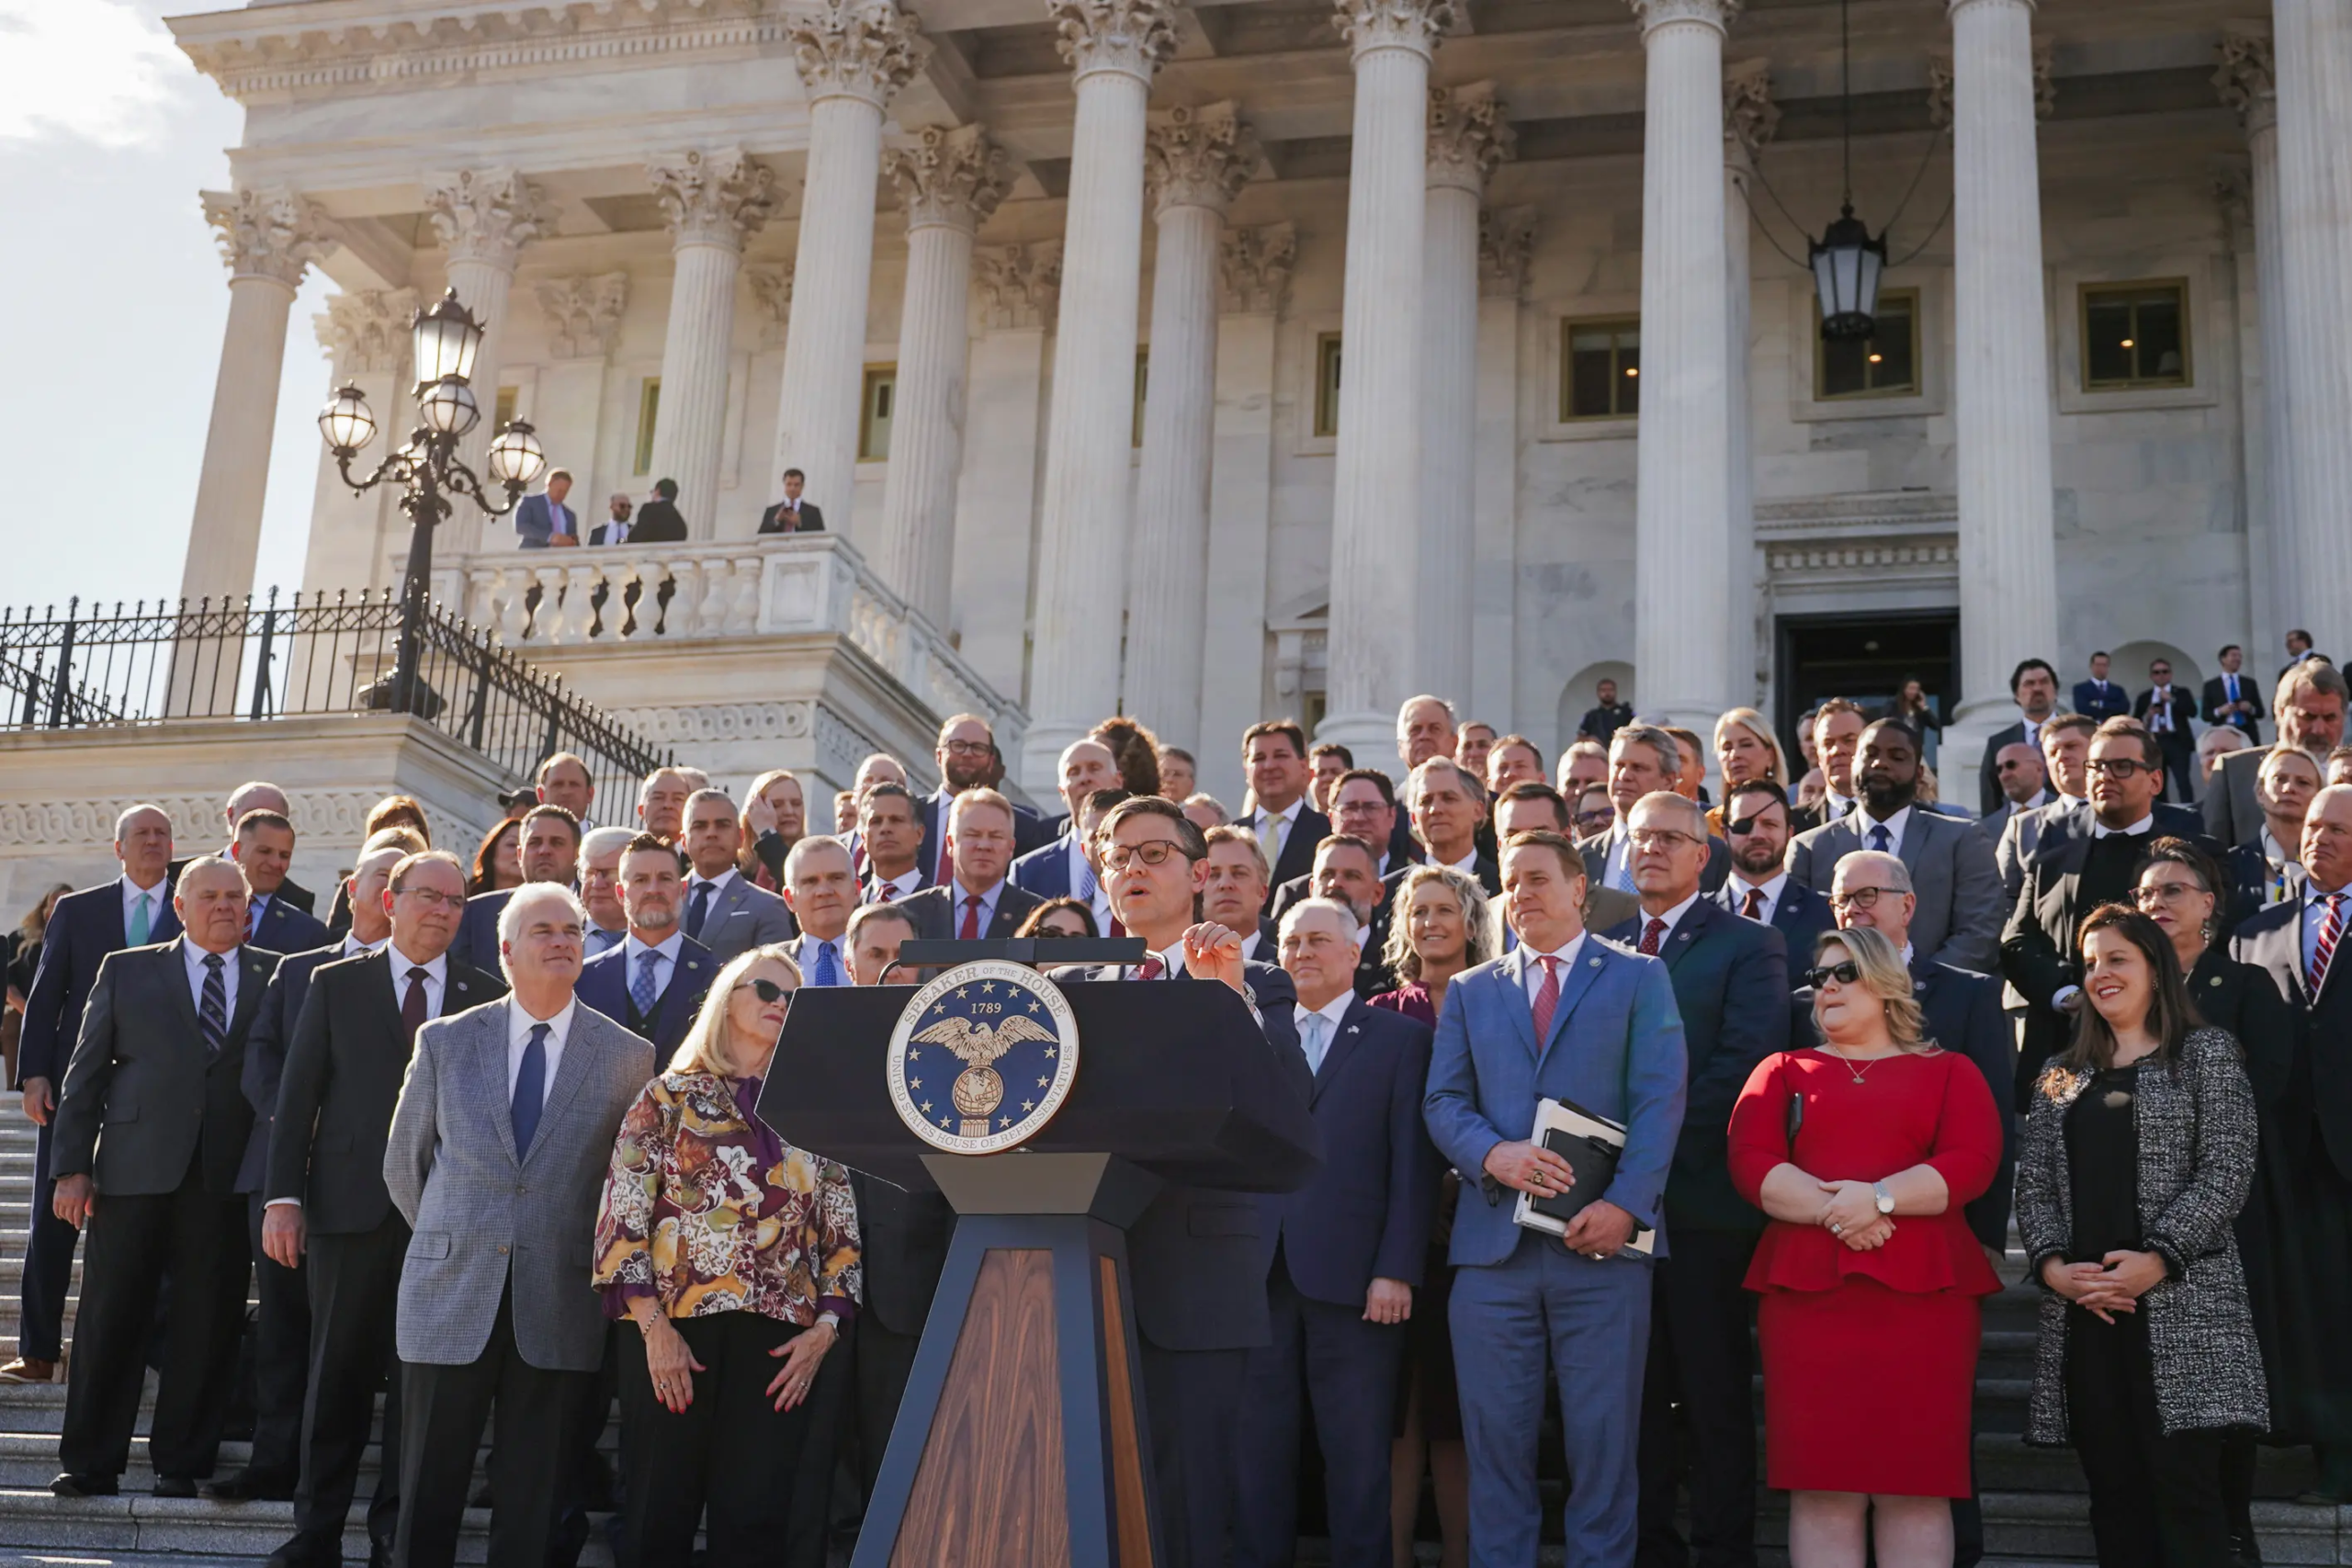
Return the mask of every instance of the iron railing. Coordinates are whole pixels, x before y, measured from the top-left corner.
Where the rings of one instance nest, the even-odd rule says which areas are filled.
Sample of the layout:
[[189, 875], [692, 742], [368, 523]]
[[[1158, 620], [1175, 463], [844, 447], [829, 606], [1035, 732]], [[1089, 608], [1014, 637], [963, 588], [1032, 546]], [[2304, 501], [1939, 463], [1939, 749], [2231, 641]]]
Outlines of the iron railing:
[[51, 730], [151, 726], [201, 718], [261, 724], [289, 716], [404, 710], [518, 779], [528, 779], [546, 755], [567, 750], [582, 757], [603, 798], [633, 798], [641, 776], [670, 759], [592, 705], [564, 691], [560, 676], [540, 672], [435, 603], [421, 603], [413, 630], [417, 665], [413, 692], [397, 674], [404, 608], [398, 591], [298, 594], [282, 605], [274, 589], [264, 603], [246, 599], [84, 609], [76, 598], [65, 612], [0, 609], [0, 730]]

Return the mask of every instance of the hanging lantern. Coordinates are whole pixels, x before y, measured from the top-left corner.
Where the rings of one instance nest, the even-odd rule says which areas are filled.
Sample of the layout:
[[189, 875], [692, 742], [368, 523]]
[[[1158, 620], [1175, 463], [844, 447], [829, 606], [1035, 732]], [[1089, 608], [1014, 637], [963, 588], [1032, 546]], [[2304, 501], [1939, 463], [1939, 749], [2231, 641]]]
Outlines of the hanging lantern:
[[342, 456], [353, 455], [371, 442], [378, 425], [362, 391], [354, 385], [345, 383], [319, 413], [317, 422], [329, 450]]
[[1830, 224], [1823, 238], [1810, 245], [1809, 261], [1815, 283], [1823, 338], [1829, 341], [1868, 339], [1875, 334], [1875, 313], [1888, 252], [1883, 238], [1872, 239], [1849, 202], [1838, 220]]
[[484, 330], [459, 301], [453, 288], [429, 310], [420, 310], [413, 322], [415, 376], [419, 385], [451, 378], [470, 379]]

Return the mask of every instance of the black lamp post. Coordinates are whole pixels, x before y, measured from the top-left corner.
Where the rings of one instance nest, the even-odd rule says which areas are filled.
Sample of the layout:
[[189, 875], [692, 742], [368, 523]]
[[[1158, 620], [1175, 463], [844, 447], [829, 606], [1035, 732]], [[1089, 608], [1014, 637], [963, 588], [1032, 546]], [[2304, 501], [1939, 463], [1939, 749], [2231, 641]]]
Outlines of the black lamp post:
[[517, 420], [501, 428], [488, 447], [486, 466], [492, 481], [504, 490], [504, 504], [494, 504], [479, 479], [456, 456], [457, 446], [478, 425], [481, 414], [469, 381], [484, 332], [451, 289], [431, 309], [418, 310], [413, 325], [416, 381], [413, 391], [421, 422], [403, 446], [392, 451], [365, 478], [354, 479], [350, 462], [373, 438], [379, 424], [357, 386], [345, 383], [318, 415], [318, 426], [345, 481], [356, 495], [387, 481], [402, 486], [401, 509], [412, 522], [412, 541], [402, 585], [401, 627], [394, 677], [383, 705], [396, 712], [424, 713], [431, 696], [421, 690], [419, 638], [430, 585], [434, 530], [452, 512], [452, 497], [469, 497], [490, 517], [509, 513], [546, 461], [532, 425]]
[[1855, 217], [1852, 198], [1849, 0], [1841, 0], [1841, 104], [1843, 116], [1844, 171], [1841, 217], [1829, 225], [1822, 239], [1809, 244], [1809, 264], [1815, 281], [1823, 338], [1832, 341], [1871, 338], [1875, 335], [1875, 312], [1888, 253], [1883, 236], [1872, 240], [1866, 224]]

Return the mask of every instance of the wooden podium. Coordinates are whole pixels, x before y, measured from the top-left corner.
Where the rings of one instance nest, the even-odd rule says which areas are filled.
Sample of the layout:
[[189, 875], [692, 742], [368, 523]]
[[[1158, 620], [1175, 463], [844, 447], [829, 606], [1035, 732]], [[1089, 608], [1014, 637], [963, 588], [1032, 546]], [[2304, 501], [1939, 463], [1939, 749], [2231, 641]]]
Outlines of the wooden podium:
[[[1018, 1149], [979, 1157], [933, 1152], [901, 1123], [887, 1087], [885, 1064], [893, 1030], [915, 987], [807, 989], [797, 994], [758, 1105], [761, 1116], [789, 1142], [903, 1187], [936, 1187], [959, 1214], [957, 1227], [853, 1560], [854, 1568], [1143, 1568], [1165, 1562], [1125, 1235], [1167, 1182], [1250, 1192], [1294, 1190], [1317, 1165], [1312, 1118], [1294, 1092], [1264, 1093], [1280, 1083], [1272, 1048], [1239, 996], [1216, 982], [1063, 985], [1080, 1030], [1080, 1066], [1068, 1101], [1038, 1136]], [[964, 943], [958, 955], [998, 957], [997, 944]]]

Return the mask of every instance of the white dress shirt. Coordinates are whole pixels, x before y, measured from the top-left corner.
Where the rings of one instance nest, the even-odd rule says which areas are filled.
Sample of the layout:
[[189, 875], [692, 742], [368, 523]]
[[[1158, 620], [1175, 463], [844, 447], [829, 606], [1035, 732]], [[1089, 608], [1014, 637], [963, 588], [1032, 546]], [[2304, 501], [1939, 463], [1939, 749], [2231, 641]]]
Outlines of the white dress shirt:
[[627, 521], [612, 519], [605, 525], [605, 545], [610, 546], [627, 543], [632, 525]]
[[562, 1009], [549, 1020], [535, 1020], [519, 1001], [509, 1000], [509, 1032], [506, 1066], [507, 1097], [511, 1105], [518, 1081], [524, 1056], [533, 1026], [544, 1022], [550, 1027], [544, 1044], [545, 1064], [542, 1084], [542, 1107], [554, 1088], [569, 1032], [579, 1007], [575, 998], [569, 996]]
[[2148, 716], [2148, 728], [2153, 735], [2173, 731], [2172, 697], [2172, 687], [2167, 683], [2153, 688], [2151, 692]]
[[1452, 868], [1475, 880], [1478, 880], [1477, 874], [1478, 854], [1474, 843], [1470, 853], [1462, 860], [1450, 863]]
[[[1251, 816], [1249, 825], [1259, 837], [1270, 866], [1279, 861], [1281, 849], [1287, 847], [1290, 835], [1295, 831], [1298, 818], [1306, 802], [1303, 795], [1287, 807], [1280, 810], [1271, 810], [1262, 807]], [[1282, 825], [1281, 846], [1273, 842], [1270, 829], [1274, 821]]]
[[2101, 823], [2094, 816], [2092, 823], [2094, 839], [2102, 839], [2119, 834], [2132, 837], [2142, 837], [2152, 831], [2154, 820], [2152, 812], [2124, 829], [2111, 829]]
[[[1336, 1043], [1342, 1017], [1355, 998], [1353, 989], [1344, 989], [1321, 1009], [1310, 1009], [1302, 1004], [1294, 1004], [1295, 1020], [1311, 1074], [1317, 1073], [1331, 1046]], [[1318, 1018], [1325, 1020], [1320, 1043], [1311, 1047], [1309, 1042], [1313, 1039], [1308, 1021]]]
[[1886, 830], [1888, 841], [1884, 852], [1899, 855], [1913, 807], [1906, 805], [1882, 823], [1871, 818], [1867, 810], [1862, 810], [1858, 832], [1865, 848], [1876, 849], [1871, 840], [1873, 828], [1883, 827]]
[[1695, 891], [1683, 900], [1655, 918], [1644, 911], [1636, 915], [1637, 939], [1648, 931], [1653, 919], [1662, 919], [1666, 924], [1659, 936], [1660, 951], [1702, 897], [1702, 893]]
[[[922, 889], [922, 870], [919, 863], [896, 878], [884, 878], [876, 874], [870, 880], [872, 894], [867, 902], [897, 902]], [[886, 887], [889, 892], [887, 899], [882, 896]]]
[[657, 955], [653, 967], [654, 989], [657, 999], [666, 992], [671, 975], [682, 950], [684, 934], [681, 927], [673, 926], [669, 938], [649, 948], [631, 934], [623, 942], [624, 991], [632, 990], [639, 968], [639, 954], [650, 951]]
[[706, 913], [714, 910], [729, 884], [739, 874], [736, 868], [730, 864], [717, 877], [706, 878], [697, 874], [690, 874], [683, 890], [684, 901], [680, 904], [681, 931], [685, 914], [692, 907], [696, 888], [707, 885], [712, 890], [706, 906]]
[[1734, 912], [1744, 914], [1748, 892], [1752, 890], [1762, 895], [1758, 912], [1753, 918], [1762, 924], [1770, 924], [1788, 882], [1787, 873], [1781, 872], [1762, 884], [1752, 883], [1736, 871], [1730, 878], [1730, 905]]
[[1850, 816], [1859, 804], [1855, 797], [1842, 795], [1826, 784], [1823, 799], [1824, 821], [1833, 821]]
[[[1260, 961], [1258, 952], [1262, 941], [1262, 931], [1253, 925], [1242, 937], [1242, 953], [1245, 962]], [[1268, 959], [1262, 961], [1271, 962], [1274, 960]]]
[[421, 965], [388, 942], [386, 945], [396, 1010], [403, 1002], [408, 989], [410, 969], [421, 966], [426, 972], [424, 982], [427, 1021], [443, 1017], [446, 991], [447, 953]]
[[[205, 983], [209, 973], [206, 962], [210, 955], [193, 942], [182, 942], [183, 955], [193, 1000], [200, 1018]], [[221, 955], [220, 973], [225, 994], [225, 1024], [235, 1018], [239, 990], [239, 964], [243, 944]]]
[[120, 887], [126, 935], [133, 929], [133, 916], [138, 905], [143, 902], [148, 906], [149, 942], [154, 941], [153, 932], [162, 920], [164, 911], [168, 906], [169, 892], [166, 879], [160, 879], [152, 888], [141, 889], [132, 882], [127, 874], [119, 878]]
[[1532, 1007], [1544, 984], [1544, 967], [1542, 959], [1548, 957], [1557, 960], [1555, 971], [1563, 976], [1573, 967], [1586, 941], [1586, 934], [1581, 932], [1564, 946], [1546, 953], [1537, 953], [1530, 951], [1524, 964], [1523, 984]]
[[2023, 732], [2023, 743], [2039, 749], [2039, 731], [2042, 721], [2034, 720], [2020, 708], [2019, 713], [2019, 720]]

